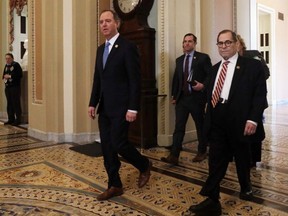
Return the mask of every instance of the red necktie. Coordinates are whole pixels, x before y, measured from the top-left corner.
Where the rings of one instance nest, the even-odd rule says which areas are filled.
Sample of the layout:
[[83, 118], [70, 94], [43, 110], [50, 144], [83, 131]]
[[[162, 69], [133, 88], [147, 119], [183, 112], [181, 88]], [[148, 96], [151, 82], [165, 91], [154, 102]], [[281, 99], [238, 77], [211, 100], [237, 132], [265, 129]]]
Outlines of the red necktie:
[[211, 101], [213, 108], [215, 107], [218, 102], [219, 101], [221, 92], [223, 87], [227, 72], [228, 65], [229, 61], [225, 61], [222, 65], [222, 70], [221, 68], [220, 74], [218, 78], [217, 83], [213, 92]]
[[189, 85], [187, 81], [189, 74], [189, 60], [190, 56], [189, 53], [186, 57], [184, 68], [184, 72], [183, 85], [183, 91], [185, 95], [189, 95], [190, 91], [189, 89]]

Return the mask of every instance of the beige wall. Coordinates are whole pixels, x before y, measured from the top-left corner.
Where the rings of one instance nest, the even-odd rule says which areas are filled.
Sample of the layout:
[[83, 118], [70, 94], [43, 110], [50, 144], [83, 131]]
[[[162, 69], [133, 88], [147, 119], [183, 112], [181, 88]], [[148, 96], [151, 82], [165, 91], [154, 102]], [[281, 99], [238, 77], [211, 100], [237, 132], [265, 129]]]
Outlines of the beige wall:
[[[272, 21], [276, 25], [271, 28], [275, 30], [274, 35], [274, 40], [272, 44], [274, 50], [272, 58], [274, 60], [273, 62], [270, 80], [268, 81], [272, 82], [273, 88], [273, 104], [280, 104], [288, 101], [288, 96], [287, 85], [288, 75], [287, 71], [288, 65], [287, 57], [288, 43], [287, 39], [288, 31], [288, 0], [275, 0], [271, 1], [267, 0], [257, 0], [258, 4], [264, 5], [273, 11], [274, 11], [274, 16]], [[284, 15], [284, 21], [278, 19], [278, 12], [283, 13]]]
[[96, 50], [98, 41], [97, 32], [97, 18], [98, 10], [96, 1], [62, 0], [50, 0], [34, 1], [30, 0], [29, 11], [30, 22], [37, 26], [29, 32], [29, 38], [33, 41], [29, 58], [30, 65], [32, 75], [29, 80], [29, 101], [29, 127], [28, 131], [30, 135], [45, 140], [51, 140], [59, 142], [67, 141], [80, 142], [83, 140], [94, 140], [97, 132], [96, 122], [89, 119], [87, 113], [92, 81]]
[[[8, 29], [8, 17], [3, 15], [8, 13], [8, 1], [1, 1], [0, 4], [0, 15], [1, 13], [0, 27], [0, 73], [2, 78], [3, 69], [5, 64], [5, 53], [7, 53], [9, 51], [8, 46], [8, 33], [7, 35]], [[6, 117], [6, 100], [5, 96], [4, 91], [5, 86], [4, 85], [1, 77], [0, 86], [0, 118]]]
[[220, 31], [224, 29], [229, 29], [234, 30], [233, 21], [233, 1], [221, 0], [201, 0], [201, 27], [202, 51], [207, 53], [210, 55], [213, 65], [221, 59], [219, 56], [218, 50], [216, 44], [217, 40], [217, 36]]
[[28, 37], [31, 42], [29, 45], [29, 96], [29, 133], [41, 139], [45, 139], [54, 133], [63, 133], [63, 61], [63, 50], [62, 46], [63, 42], [63, 32], [60, 30], [63, 29], [62, 13], [63, 5], [63, 1], [53, 0], [49, 1], [45, 0], [41, 1], [36, 1], [32, 0], [28, 2], [29, 21], [34, 25], [30, 25]]
[[[158, 22], [156, 28], [157, 36], [156, 73], [158, 84], [158, 89], [160, 94], [167, 94], [167, 97], [159, 99], [158, 108], [158, 145], [163, 146], [172, 145], [172, 136], [175, 125], [175, 116], [174, 112], [175, 108], [170, 102], [172, 79], [175, 67], [175, 59], [182, 54], [182, 43], [183, 37], [186, 33], [191, 32], [198, 36], [197, 51], [208, 53], [212, 60], [212, 64], [220, 60], [216, 47], [216, 39], [218, 32], [226, 28], [233, 29], [233, 1], [221, 0], [181, 0], [181, 4], [179, 4], [179, 0], [168, 0], [170, 1], [161, 0], [155, 1], [158, 8], [150, 15], [157, 17]], [[194, 122], [190, 116], [186, 128], [186, 133], [184, 138], [184, 142], [198, 139], [197, 138]]]
[[[168, 96], [158, 99], [158, 145], [163, 146], [167, 146], [172, 144], [172, 136], [175, 124], [175, 109], [174, 105], [171, 105], [171, 92], [172, 80], [175, 67], [175, 61], [178, 56], [182, 55], [183, 51], [182, 46], [183, 37], [186, 33], [191, 32], [197, 35], [200, 34], [200, 29], [197, 21], [199, 18], [199, 10], [197, 10], [200, 6], [200, 0], [182, 0], [180, 5], [178, 0], [172, 0], [168, 1], [162, 0], [154, 1], [154, 4], [151, 15], [152, 16], [151, 20], [157, 20], [157, 25], [152, 25], [150, 26], [156, 28], [156, 72], [157, 85], [159, 94], [164, 94]], [[194, 123], [190, 117], [186, 129], [186, 135], [183, 142], [185, 142], [197, 139]], [[201, 43], [199, 43], [196, 48], [201, 47]]]
[[[111, 1], [93, 0], [28, 0], [29, 24], [29, 98], [29, 134], [40, 139], [61, 142], [78, 142], [94, 140], [98, 135], [97, 121], [90, 120], [87, 115], [87, 109], [91, 90], [96, 50], [98, 45], [104, 41], [98, 30], [98, 15], [101, 10], [109, 7]], [[174, 126], [174, 107], [170, 102], [172, 78], [175, 66], [175, 60], [182, 52], [182, 40], [185, 33], [190, 32], [195, 33], [198, 37], [197, 50], [209, 54], [213, 64], [220, 60], [215, 42], [218, 32], [225, 28], [233, 29], [236, 27], [234, 13], [235, 1], [219, 0], [181, 0], [181, 4], [176, 0], [155, 0], [149, 19], [151, 27], [156, 28], [156, 77], [159, 94], [164, 94], [168, 96], [158, 100], [158, 145], [171, 145]], [[275, 16], [275, 67], [272, 71], [277, 102], [288, 100], [288, 96], [285, 90], [287, 75], [285, 71], [287, 64], [285, 57], [288, 44], [285, 35], [287, 35], [287, 4], [282, 0], [269, 1], [265, 0], [258, 0], [258, 2], [274, 9], [277, 16], [278, 11], [284, 13], [285, 21], [280, 21]], [[1, 32], [0, 39], [1, 56], [0, 68], [4, 67], [4, 55], [8, 49], [8, 15], [8, 8], [7, 1], [1, 1], [0, 6], [1, 15], [0, 28]], [[190, 117], [187, 128], [185, 141], [197, 139], [193, 121]], [[3, 116], [6, 112], [6, 99], [2, 90], [0, 96], [0, 112]], [[245, 6], [249, 0], [236, 1]], [[248, 17], [243, 15], [244, 24]], [[1, 82], [0, 87], [5, 88]]]

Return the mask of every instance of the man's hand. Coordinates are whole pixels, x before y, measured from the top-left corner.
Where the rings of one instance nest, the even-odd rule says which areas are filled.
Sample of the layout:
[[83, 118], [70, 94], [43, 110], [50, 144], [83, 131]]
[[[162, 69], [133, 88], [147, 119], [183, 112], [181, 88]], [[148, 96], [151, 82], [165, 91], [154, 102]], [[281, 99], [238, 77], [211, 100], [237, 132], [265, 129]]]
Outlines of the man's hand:
[[11, 75], [7, 74], [5, 74], [4, 76], [5, 77], [3, 78], [7, 80], [11, 78]]
[[246, 122], [245, 128], [244, 131], [244, 136], [247, 136], [255, 134], [257, 127], [258, 126], [250, 122]]
[[88, 109], [88, 114], [90, 118], [94, 120], [95, 119], [95, 115], [96, 111], [95, 107], [91, 107], [91, 105]]
[[196, 80], [195, 81], [196, 84], [192, 86], [192, 89], [196, 91], [201, 91], [204, 87], [204, 85]]
[[137, 113], [132, 112], [128, 111], [127, 110], [126, 117], [126, 121], [131, 122], [135, 121], [137, 116]]

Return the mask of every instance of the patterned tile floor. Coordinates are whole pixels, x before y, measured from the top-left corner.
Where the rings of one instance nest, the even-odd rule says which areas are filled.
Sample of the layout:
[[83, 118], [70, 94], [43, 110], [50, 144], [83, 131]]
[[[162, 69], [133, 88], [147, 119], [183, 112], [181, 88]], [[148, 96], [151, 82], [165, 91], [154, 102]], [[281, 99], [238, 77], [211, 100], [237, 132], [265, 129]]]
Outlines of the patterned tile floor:
[[[123, 161], [120, 170], [125, 192], [121, 197], [117, 197], [107, 201], [97, 201], [96, 196], [107, 187], [107, 180], [102, 157], [91, 157], [68, 149], [75, 144], [66, 143], [62, 144], [40, 141], [28, 136], [25, 128], [0, 125], [0, 215], [11, 215], [18, 216], [22, 215], [51, 216], [87, 216], [91, 215], [134, 216], [150, 215], [155, 216], [171, 216], [190, 215], [187, 210], [189, 206], [204, 199], [198, 193], [207, 176], [207, 160], [200, 163], [193, 163], [192, 159], [195, 155], [196, 143], [192, 142], [183, 145], [184, 149], [181, 153], [179, 166], [171, 166], [159, 160], [159, 158], [168, 154], [168, 149], [158, 147], [140, 151], [152, 160], [153, 166], [151, 180], [144, 188], [138, 190], [137, 183], [138, 173], [136, 169]], [[265, 113], [265, 126], [267, 137], [263, 144], [262, 162], [257, 164], [257, 167], [251, 170], [253, 187], [256, 198], [251, 202], [240, 200], [238, 196], [239, 187], [237, 180], [234, 163], [230, 163], [228, 171], [221, 185], [221, 202], [223, 210], [223, 215], [233, 215], [281, 216], [288, 215], [288, 148], [287, 144], [288, 132], [288, 105], [270, 107]]]

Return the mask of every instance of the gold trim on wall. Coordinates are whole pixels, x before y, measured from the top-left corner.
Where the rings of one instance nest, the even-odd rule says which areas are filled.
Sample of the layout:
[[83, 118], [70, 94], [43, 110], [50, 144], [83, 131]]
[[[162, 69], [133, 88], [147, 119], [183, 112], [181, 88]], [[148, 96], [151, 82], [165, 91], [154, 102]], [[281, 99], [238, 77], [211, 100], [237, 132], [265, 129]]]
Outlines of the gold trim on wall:
[[[166, 62], [165, 57], [165, 1], [161, 0], [160, 4], [160, 9], [158, 10], [160, 14], [160, 24], [159, 28], [160, 32], [160, 41], [159, 39], [160, 45], [160, 61], [159, 82], [158, 90], [160, 95], [162, 95], [166, 93], [165, 89], [166, 83], [166, 76], [169, 76], [164, 72], [167, 71], [167, 70], [165, 62]], [[159, 104], [158, 115], [160, 115], [158, 127], [159, 127], [158, 134], [166, 134], [165, 120], [166, 118], [166, 111], [165, 107], [166, 97], [159, 99]]]
[[[40, 24], [38, 29], [39, 33], [37, 39], [36, 38], [36, 31], [38, 24], [36, 23], [41, 23], [41, 18], [40, 13], [36, 21], [37, 13], [36, 9], [37, 11], [38, 9], [38, 13], [41, 7], [37, 7], [41, 5], [40, 1], [32, 0], [30, 0], [31, 4], [31, 19], [30, 17], [31, 23], [31, 38], [30, 36], [32, 52], [31, 53], [31, 66], [32, 88], [32, 103], [37, 104], [41, 104], [43, 103], [42, 92], [42, 85], [41, 58], [42, 54], [39, 46], [37, 50], [37, 46], [41, 44], [41, 35], [40, 30], [41, 32]], [[35, 5], [38, 4], [40, 5]]]
[[100, 9], [100, 5], [99, 1], [101, 0], [97, 0], [96, 6], [97, 10], [97, 14], [96, 25], [95, 23], [97, 30], [97, 44], [100, 44], [100, 33], [99, 24], [98, 26], [99, 20]]

